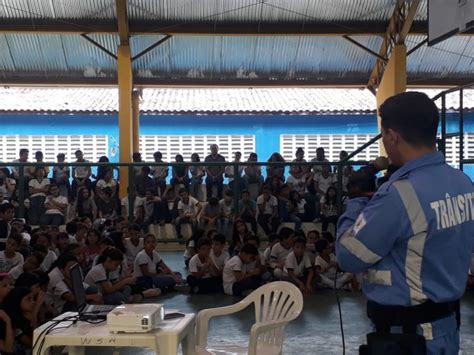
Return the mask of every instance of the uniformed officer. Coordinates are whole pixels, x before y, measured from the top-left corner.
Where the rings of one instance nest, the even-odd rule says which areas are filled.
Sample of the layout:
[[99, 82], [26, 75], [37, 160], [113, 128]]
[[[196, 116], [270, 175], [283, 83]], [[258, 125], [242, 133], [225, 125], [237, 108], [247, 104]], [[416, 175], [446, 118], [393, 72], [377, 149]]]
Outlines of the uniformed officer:
[[436, 151], [436, 141], [438, 122], [438, 108], [424, 93], [408, 92], [391, 97], [379, 109], [384, 147], [392, 163], [400, 167], [373, 195], [369, 193], [349, 199], [346, 212], [339, 219], [336, 251], [339, 264], [344, 271], [363, 274], [363, 291], [368, 299], [368, 314], [379, 333], [392, 333], [396, 327], [403, 334], [422, 335], [426, 340], [427, 354], [459, 354], [459, 301], [465, 289], [474, 237], [474, 191], [472, 181], [464, 173], [447, 165], [442, 153]]

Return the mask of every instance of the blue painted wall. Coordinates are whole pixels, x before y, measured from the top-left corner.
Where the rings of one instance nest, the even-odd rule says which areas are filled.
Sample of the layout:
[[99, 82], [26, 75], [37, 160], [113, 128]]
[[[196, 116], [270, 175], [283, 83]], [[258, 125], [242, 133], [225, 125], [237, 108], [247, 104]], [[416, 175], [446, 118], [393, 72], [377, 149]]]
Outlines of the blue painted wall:
[[[147, 116], [141, 116], [141, 134], [146, 135], [158, 134], [163, 135], [243, 134], [252, 134], [256, 136], [257, 152], [260, 160], [266, 160], [273, 152], [278, 151], [280, 147], [279, 142], [281, 134], [360, 134], [377, 133], [376, 115], [371, 114], [360, 115], [275, 116], [269, 115], [261, 115], [223, 116], [219, 115]], [[49, 134], [53, 135], [66, 134], [100, 134], [109, 136], [109, 148], [116, 147], [118, 142], [118, 120], [117, 115], [57, 115], [35, 114], [13, 114], [9, 115], [0, 115], [0, 134], [5, 135], [15, 134], [36, 135]], [[466, 113], [465, 118], [465, 130], [474, 132], [474, 113]], [[457, 132], [456, 114], [448, 114], [448, 132]], [[110, 160], [117, 161], [118, 154]]]

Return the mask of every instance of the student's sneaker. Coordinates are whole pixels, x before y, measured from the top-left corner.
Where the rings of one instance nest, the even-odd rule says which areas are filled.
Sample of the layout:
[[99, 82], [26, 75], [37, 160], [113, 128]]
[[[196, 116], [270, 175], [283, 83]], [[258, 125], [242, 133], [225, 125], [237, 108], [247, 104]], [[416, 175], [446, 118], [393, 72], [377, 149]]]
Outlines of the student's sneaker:
[[137, 304], [142, 303], [143, 300], [143, 296], [140, 294], [135, 294], [133, 295], [132, 296], [132, 302], [133, 304]]
[[148, 289], [143, 291], [143, 296], [146, 298], [154, 298], [159, 297], [162, 293], [160, 289], [158, 288], [151, 288], [153, 289]]

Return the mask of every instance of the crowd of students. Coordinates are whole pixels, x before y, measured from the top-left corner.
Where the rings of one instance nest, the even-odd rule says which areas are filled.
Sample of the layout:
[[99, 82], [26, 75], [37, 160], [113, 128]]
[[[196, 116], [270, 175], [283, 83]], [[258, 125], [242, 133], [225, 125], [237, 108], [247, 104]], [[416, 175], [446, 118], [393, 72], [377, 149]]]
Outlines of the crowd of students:
[[[41, 225], [60, 226], [76, 218], [88, 218], [92, 220], [113, 220], [118, 217], [132, 214], [136, 222], [146, 230], [149, 225], [172, 223], [176, 228], [178, 237], [182, 237], [181, 228], [182, 224], [190, 224], [195, 227], [214, 228], [227, 235], [234, 220], [242, 219], [251, 224], [255, 235], [259, 225], [265, 234], [275, 233], [281, 223], [293, 222], [299, 230], [303, 222], [322, 221], [324, 231], [337, 220], [336, 187], [336, 177], [329, 165], [302, 166], [297, 163], [306, 163], [303, 149], [299, 148], [293, 161], [288, 164], [288, 177], [284, 166], [268, 166], [264, 172], [260, 166], [226, 166], [224, 157], [218, 153], [218, 145], [211, 145], [210, 153], [203, 162], [223, 163], [222, 166], [202, 166], [192, 165], [201, 162], [198, 154], [193, 154], [188, 164], [172, 166], [136, 167], [133, 185], [132, 208], [130, 212], [129, 197], [119, 199], [118, 190], [120, 179], [111, 167], [99, 166], [94, 174], [91, 166], [76, 166], [72, 168], [65, 166], [65, 154], [57, 155], [57, 164], [51, 170], [44, 161], [42, 151], [35, 152], [35, 162], [23, 168], [23, 186], [20, 186], [20, 170], [18, 166], [0, 169], [0, 203], [11, 203], [18, 208], [20, 189], [24, 192], [27, 224], [35, 226]], [[323, 148], [318, 148], [312, 162], [327, 163]], [[21, 149], [19, 158], [15, 163], [29, 164], [29, 150]], [[346, 167], [343, 176], [343, 193], [347, 192], [347, 183], [352, 171], [352, 167]], [[82, 152], [78, 149], [74, 163], [91, 163], [84, 158]], [[273, 153], [268, 162], [285, 162], [280, 153]], [[154, 154], [154, 163], [164, 163], [160, 151]], [[256, 153], [251, 153], [247, 159], [250, 163], [259, 161]], [[233, 163], [243, 163], [241, 153], [237, 151]], [[140, 153], [134, 153], [133, 160], [137, 163], [143, 163]], [[234, 184], [239, 175], [238, 196], [234, 196]], [[174, 162], [183, 163], [183, 156], [177, 155]], [[200, 186], [205, 185], [205, 197], [200, 195]], [[238, 199], [239, 211], [234, 210], [234, 199]], [[107, 157], [101, 157], [98, 162], [108, 163]], [[341, 159], [348, 155], [341, 152]], [[224, 185], [225, 178], [229, 184]]]

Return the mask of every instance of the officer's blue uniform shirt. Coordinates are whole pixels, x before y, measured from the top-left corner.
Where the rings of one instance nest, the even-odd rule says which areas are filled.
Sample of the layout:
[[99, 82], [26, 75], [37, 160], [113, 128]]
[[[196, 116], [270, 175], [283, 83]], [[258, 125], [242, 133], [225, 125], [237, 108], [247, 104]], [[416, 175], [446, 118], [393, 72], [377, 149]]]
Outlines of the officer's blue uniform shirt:
[[471, 180], [464, 173], [445, 164], [442, 153], [434, 152], [408, 162], [390, 177], [389, 181], [382, 185], [371, 199], [365, 198], [357, 198], [349, 200], [346, 211], [339, 220], [336, 250], [338, 263], [345, 272], [363, 273], [363, 291], [369, 299], [381, 304], [410, 306], [419, 304], [429, 299], [435, 302], [443, 302], [457, 300], [462, 296], [466, 283], [474, 241], [474, 190]]

